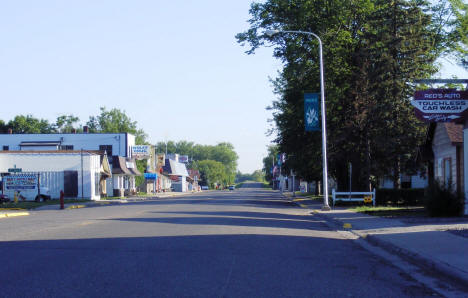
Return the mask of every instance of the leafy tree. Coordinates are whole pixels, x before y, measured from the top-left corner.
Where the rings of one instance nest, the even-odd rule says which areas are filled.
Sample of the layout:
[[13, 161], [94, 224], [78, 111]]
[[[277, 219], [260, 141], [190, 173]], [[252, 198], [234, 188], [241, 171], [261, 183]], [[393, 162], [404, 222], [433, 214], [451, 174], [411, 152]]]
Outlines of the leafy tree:
[[220, 162], [212, 160], [202, 160], [194, 163], [194, 168], [200, 171], [201, 179], [207, 186], [213, 187], [215, 183], [220, 183], [226, 185], [225, 169], [224, 165]]
[[453, 40], [455, 41], [451, 49], [455, 52], [460, 63], [465, 69], [468, 69], [468, 3], [464, 3], [462, 0], [450, 0], [451, 8], [453, 13], [455, 17], [454, 22]]
[[267, 149], [268, 151], [268, 155], [264, 158], [263, 159], [263, 171], [265, 174], [265, 179], [270, 182], [271, 182], [273, 178], [272, 174], [273, 168], [274, 166], [277, 162], [276, 158], [279, 153], [279, 150], [278, 145], [269, 145]]
[[64, 133], [70, 133], [75, 129], [76, 129], [75, 125], [79, 120], [79, 118], [72, 115], [62, 115], [58, 117], [54, 125], [54, 127], [57, 132]]
[[126, 112], [115, 108], [107, 111], [105, 107], [100, 107], [101, 112], [99, 116], [90, 116], [89, 120], [87, 123], [90, 132], [96, 132], [117, 133], [126, 132], [135, 135], [135, 143], [138, 145], [143, 144], [147, 144], [146, 140], [147, 136], [145, 132], [137, 127], [137, 122], [130, 119], [125, 113]]
[[51, 133], [55, 132], [54, 127], [47, 120], [43, 119], [38, 119], [30, 115], [17, 115], [14, 119], [9, 121], [6, 126], [6, 129], [11, 128], [14, 134], [26, 134], [47, 133]]
[[440, 29], [442, 24], [435, 24], [431, 16], [431, 8], [427, 2], [420, 0], [396, 1], [370, 0], [341, 1], [337, 0], [298, 0], [294, 1], [278, 0], [269, 0], [262, 3], [252, 3], [250, 11], [250, 29], [237, 35], [238, 42], [242, 44], [248, 43], [251, 47], [246, 53], [253, 54], [255, 49], [268, 43], [275, 44], [274, 56], [282, 60], [285, 65], [279, 78], [273, 81], [278, 98], [271, 106], [275, 123], [276, 142], [281, 152], [287, 152], [288, 160], [285, 167], [294, 168], [299, 175], [308, 180], [320, 179], [322, 168], [320, 132], [305, 133], [304, 129], [303, 112], [303, 91], [320, 90], [319, 77], [318, 45], [316, 39], [306, 35], [290, 34], [278, 34], [271, 37], [262, 34], [263, 30], [277, 29], [282, 30], [301, 30], [316, 33], [321, 37], [324, 47], [327, 111], [328, 152], [330, 174], [337, 179], [339, 185], [346, 185], [346, 167], [349, 162], [353, 162], [353, 181], [356, 185], [355, 189], [367, 187], [375, 176], [394, 173], [396, 178], [400, 170], [404, 170], [423, 136], [423, 129], [413, 116], [409, 99], [415, 87], [410, 81], [417, 78], [426, 78], [435, 72], [434, 61], [442, 52], [446, 39]]

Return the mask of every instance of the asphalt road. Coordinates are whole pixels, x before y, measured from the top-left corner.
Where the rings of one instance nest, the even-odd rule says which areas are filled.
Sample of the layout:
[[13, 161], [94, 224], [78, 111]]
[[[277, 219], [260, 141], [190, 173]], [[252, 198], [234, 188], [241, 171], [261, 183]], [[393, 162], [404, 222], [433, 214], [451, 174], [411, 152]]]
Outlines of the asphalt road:
[[275, 192], [258, 188], [251, 184], [244, 188], [229, 192], [207, 192], [188, 196], [112, 206], [65, 210], [47, 210], [32, 212], [30, 216], [4, 219], [0, 219], [0, 250], [1, 258], [0, 297], [397, 297], [434, 296], [434, 292], [418, 283], [403, 272], [359, 247], [354, 242], [331, 230], [319, 219], [283, 199]]

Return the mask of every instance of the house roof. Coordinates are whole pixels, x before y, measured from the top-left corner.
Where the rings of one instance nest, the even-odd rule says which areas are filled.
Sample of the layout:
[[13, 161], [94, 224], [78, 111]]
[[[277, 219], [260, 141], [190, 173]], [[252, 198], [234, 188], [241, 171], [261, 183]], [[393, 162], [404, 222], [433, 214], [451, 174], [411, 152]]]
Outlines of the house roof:
[[170, 175], [184, 176], [188, 176], [188, 173], [185, 164], [170, 159], [166, 159], [166, 163], [164, 167], [163, 168], [164, 172], [168, 173]]
[[452, 143], [452, 145], [459, 145], [463, 144], [463, 125], [461, 124], [452, 123], [448, 122], [449, 123], [444, 123], [446, 130], [450, 140]]
[[112, 174], [119, 174], [134, 175], [126, 166], [126, 161], [124, 157], [118, 156], [112, 156], [113, 161], [112, 166]]

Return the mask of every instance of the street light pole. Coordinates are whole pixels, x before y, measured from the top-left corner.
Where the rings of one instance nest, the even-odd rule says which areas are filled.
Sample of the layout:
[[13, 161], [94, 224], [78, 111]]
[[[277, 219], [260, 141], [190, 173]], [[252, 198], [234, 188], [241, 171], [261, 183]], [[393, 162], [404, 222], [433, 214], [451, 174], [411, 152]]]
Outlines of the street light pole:
[[322, 210], [330, 210], [328, 202], [328, 180], [327, 157], [327, 151], [326, 128], [326, 117], [325, 100], [324, 79], [323, 56], [322, 46], [322, 42], [318, 35], [311, 32], [301, 31], [293, 31], [265, 30], [265, 35], [272, 36], [276, 34], [282, 33], [305, 34], [314, 36], [318, 40], [319, 44], [320, 77], [321, 95], [322, 133], [322, 145], [323, 167], [323, 178], [324, 200]]

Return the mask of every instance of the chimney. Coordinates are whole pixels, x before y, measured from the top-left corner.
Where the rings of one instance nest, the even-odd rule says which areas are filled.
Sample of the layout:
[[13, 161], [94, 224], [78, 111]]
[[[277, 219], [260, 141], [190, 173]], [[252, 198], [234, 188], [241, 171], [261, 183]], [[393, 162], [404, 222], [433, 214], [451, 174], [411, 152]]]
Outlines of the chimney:
[[10, 128], [8, 128], [8, 134], [13, 134], [13, 130]]
[[88, 130], [88, 126], [83, 126], [83, 133], [88, 133], [89, 131]]

